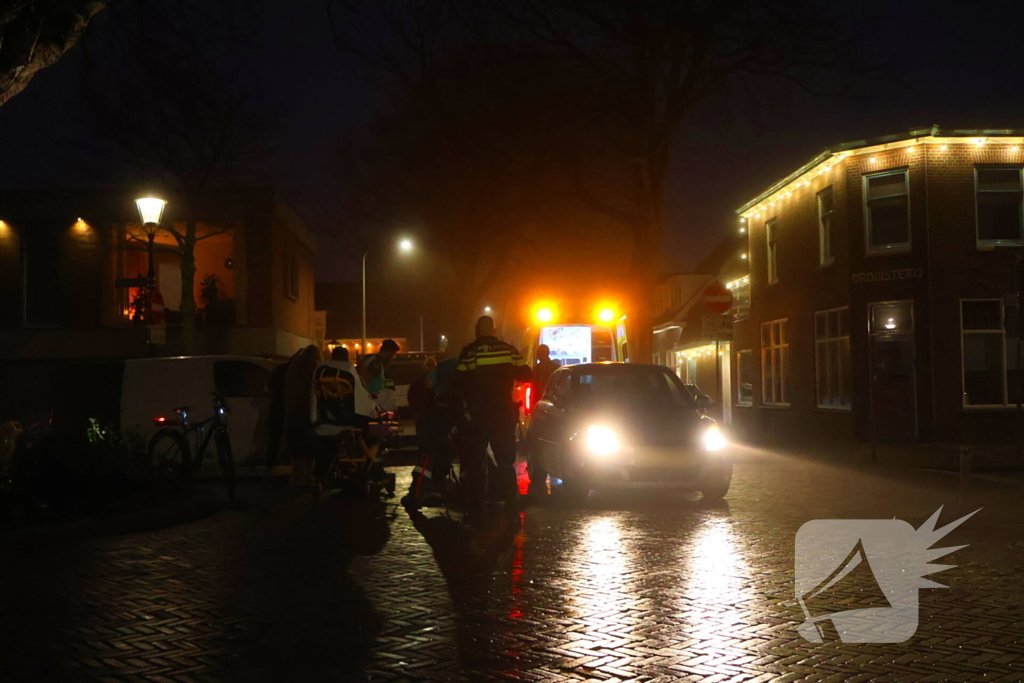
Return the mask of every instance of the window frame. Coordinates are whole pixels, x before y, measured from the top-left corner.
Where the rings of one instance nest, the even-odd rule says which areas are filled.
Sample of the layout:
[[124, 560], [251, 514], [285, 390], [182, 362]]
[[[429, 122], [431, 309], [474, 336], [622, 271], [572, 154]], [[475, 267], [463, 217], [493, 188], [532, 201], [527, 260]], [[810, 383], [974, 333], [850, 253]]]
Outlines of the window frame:
[[293, 252], [288, 250], [284, 252], [284, 271], [283, 284], [285, 297], [293, 301], [297, 301], [300, 297], [301, 291], [301, 269], [298, 256]]
[[[790, 343], [787, 329], [789, 317], [763, 322], [760, 327], [761, 371], [762, 405], [787, 408], [791, 405], [789, 401], [788, 372]], [[781, 396], [774, 396], [775, 382], [770, 383], [766, 381], [767, 358], [772, 358], [773, 378], [777, 376], [775, 370], [780, 370], [781, 383]], [[772, 336], [772, 326], [777, 326], [781, 333], [779, 337], [782, 341], [776, 342], [776, 338]], [[764, 345], [764, 330], [767, 325], [769, 329], [769, 346]], [[778, 350], [779, 366], [775, 368], [774, 359], [776, 350]], [[769, 390], [773, 395], [769, 398], [768, 394]]]
[[[961, 405], [964, 410], [979, 410], [1010, 409], [1016, 407], [1016, 403], [1009, 403], [1009, 388], [1007, 360], [1006, 307], [1003, 299], [978, 297], [958, 299], [960, 334], [960, 342], [961, 362], [960, 366], [961, 386]], [[1001, 365], [1003, 404], [970, 404], [966, 402], [967, 396], [965, 370], [965, 333], [977, 335], [990, 334], [998, 334], [1001, 338], [1002, 351], [1000, 355]], [[966, 302], [999, 302], [1000, 318], [1000, 329], [982, 330], [964, 330], [963, 304]]]
[[[830, 185], [816, 194], [818, 209], [819, 249], [819, 267], [826, 267], [835, 263], [833, 226], [834, 206], [834, 197], [833, 186]], [[826, 215], [822, 210], [822, 201], [826, 196], [830, 201], [830, 209]]]
[[[63, 303], [61, 288], [64, 283], [62, 263], [64, 258], [65, 242], [62, 235], [48, 226], [37, 226], [37, 230], [24, 230], [17, 233], [18, 264], [21, 271], [19, 279], [21, 286], [21, 324], [24, 329], [58, 329], [62, 327], [61, 307]], [[53, 295], [50, 301], [38, 302], [37, 288], [34, 287], [37, 269], [44, 270], [36, 264], [46, 264], [52, 268], [45, 279], [53, 285]], [[33, 315], [39, 306], [51, 312], [51, 318], [43, 320], [41, 316]]]
[[743, 363], [742, 358], [743, 354], [749, 354], [751, 366], [753, 363], [753, 349], [741, 349], [736, 352], [736, 391], [734, 397], [734, 405], [740, 407], [752, 407], [754, 404], [754, 398], [753, 383], [751, 383], [751, 390], [749, 402], [741, 400], [740, 395], [743, 379]]
[[[815, 391], [817, 408], [824, 410], [846, 412], [852, 412], [852, 361], [849, 306], [842, 306], [814, 312], [815, 369]], [[846, 359], [847, 363], [846, 367], [849, 386], [848, 403], [837, 406], [823, 403], [819, 391], [822, 367], [822, 347], [831, 344], [841, 346], [845, 339], [847, 346]], [[833, 337], [828, 337], [828, 318], [825, 319], [825, 327], [826, 333], [824, 338], [818, 338], [818, 316], [827, 316], [831, 314], [839, 314], [846, 310], [847, 318], [846, 332]], [[830, 384], [826, 366], [826, 384]]]
[[[976, 247], [980, 249], [987, 249], [1002, 246], [1010, 246], [1017, 247], [1024, 246], [1024, 167], [1013, 165], [1008, 166], [984, 164], [974, 164], [974, 183], [975, 195], [974, 199], [975, 217], [975, 231]], [[985, 192], [999, 195], [1000, 191], [979, 191], [979, 171], [986, 170], [1017, 170], [1021, 188], [1020, 192], [1021, 198], [1018, 215], [1018, 232], [1020, 236], [1016, 240], [994, 239], [982, 239], [980, 235], [980, 218], [979, 203], [980, 195]]]
[[[865, 239], [865, 252], [868, 256], [897, 253], [906, 253], [912, 251], [913, 247], [909, 177], [909, 169], [904, 167], [882, 171], [862, 174], [862, 204], [864, 215]], [[883, 246], [872, 246], [872, 225], [870, 205], [868, 196], [870, 179], [893, 175], [902, 175], [905, 180], [905, 192], [901, 195], [889, 195], [893, 196], [906, 196], [907, 241], [903, 243], [895, 243]]]
[[[733, 322], [739, 322], [750, 318], [751, 302], [751, 286], [749, 274], [735, 281], [736, 286], [731, 288], [734, 297], [732, 310]], [[745, 292], [746, 304], [740, 303], [743, 298], [740, 294], [741, 290]]]
[[777, 228], [778, 218], [774, 217], [765, 221], [766, 253], [767, 281], [769, 285], [779, 282], [778, 271], [778, 241]]

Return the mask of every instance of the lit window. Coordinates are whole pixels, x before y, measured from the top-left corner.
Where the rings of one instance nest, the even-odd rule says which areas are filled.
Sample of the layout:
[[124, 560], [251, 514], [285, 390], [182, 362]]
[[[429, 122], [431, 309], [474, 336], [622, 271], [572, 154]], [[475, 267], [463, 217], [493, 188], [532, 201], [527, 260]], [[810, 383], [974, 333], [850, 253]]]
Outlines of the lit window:
[[1005, 245], [1019, 245], [1023, 243], [1022, 236], [1022, 185], [1020, 168], [976, 168], [977, 243], [982, 246]]
[[911, 245], [908, 186], [908, 175], [906, 171], [898, 171], [864, 176], [865, 215], [867, 239], [867, 248], [869, 252], [881, 252], [893, 250], [908, 250]]
[[286, 253], [284, 259], [284, 278], [283, 283], [285, 296], [296, 301], [300, 294], [300, 267], [298, 257], [293, 254]]
[[847, 307], [832, 310], [817, 312], [815, 318], [816, 368], [817, 404], [819, 408], [846, 409], [851, 408], [851, 366], [850, 361], [849, 312]]
[[778, 273], [777, 256], [778, 252], [777, 233], [777, 219], [774, 218], [766, 222], [767, 256], [767, 271], [768, 283], [771, 284], [778, 281]]
[[734, 296], [732, 309], [734, 321], [747, 320], [750, 316], [750, 280], [748, 275], [728, 285]]
[[833, 193], [831, 186], [818, 193], [819, 231], [819, 265], [827, 265], [834, 262], [832, 225], [833, 203]]
[[786, 335], [787, 319], [782, 319], [761, 324], [762, 399], [764, 405], [778, 405], [785, 406], [789, 405], [788, 395], [789, 373], [789, 343]]
[[963, 365], [963, 406], [1007, 406], [1016, 405], [1019, 383], [1016, 340], [1007, 343], [1005, 331], [1003, 302], [999, 300], [961, 300], [961, 326]]
[[737, 377], [736, 404], [742, 406], [749, 406], [753, 405], [753, 381], [755, 370], [753, 354], [751, 349], [742, 350], [737, 353]]

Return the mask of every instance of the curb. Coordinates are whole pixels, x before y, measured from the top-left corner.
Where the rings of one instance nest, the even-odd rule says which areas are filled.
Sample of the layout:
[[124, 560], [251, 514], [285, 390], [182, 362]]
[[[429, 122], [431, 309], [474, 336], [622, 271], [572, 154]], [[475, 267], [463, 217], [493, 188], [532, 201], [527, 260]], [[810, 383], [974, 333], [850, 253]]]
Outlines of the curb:
[[210, 516], [219, 510], [222, 504], [216, 492], [210, 489], [198, 489], [187, 498], [164, 505], [143, 510], [28, 528], [0, 532], [0, 547], [18, 547], [79, 540], [97, 537], [121, 535], [161, 529], [199, 520]]

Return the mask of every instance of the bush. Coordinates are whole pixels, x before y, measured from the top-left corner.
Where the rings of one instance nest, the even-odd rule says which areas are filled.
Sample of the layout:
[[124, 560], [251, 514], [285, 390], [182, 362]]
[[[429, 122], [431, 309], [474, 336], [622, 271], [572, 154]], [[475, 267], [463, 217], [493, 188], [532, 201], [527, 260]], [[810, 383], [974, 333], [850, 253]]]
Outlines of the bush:
[[10, 482], [5, 501], [0, 501], [0, 516], [7, 524], [74, 515], [115, 511], [164, 497], [177, 491], [177, 482], [162, 481], [147, 463], [145, 443], [136, 435], [124, 435], [101, 427], [92, 419], [86, 434], [50, 432], [34, 443], [19, 448], [10, 471]]

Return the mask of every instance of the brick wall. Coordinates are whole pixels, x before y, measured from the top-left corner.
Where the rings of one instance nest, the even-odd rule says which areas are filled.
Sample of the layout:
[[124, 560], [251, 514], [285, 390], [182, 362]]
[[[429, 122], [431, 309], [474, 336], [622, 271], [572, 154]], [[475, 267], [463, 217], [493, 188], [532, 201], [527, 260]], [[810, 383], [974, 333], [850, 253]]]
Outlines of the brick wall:
[[[1005, 145], [990, 144], [981, 147], [965, 144], [929, 144], [852, 156], [748, 220], [751, 279], [751, 319], [737, 323], [733, 351], [751, 348], [760, 364], [759, 323], [788, 317], [791, 405], [787, 408], [762, 407], [760, 367], [754, 383], [755, 406], [734, 410], [737, 429], [756, 437], [819, 439], [842, 435], [868, 439], [871, 396], [868, 313], [871, 303], [907, 300], [913, 301], [917, 437], [921, 440], [978, 442], [1011, 440], [1014, 436], [1015, 410], [966, 409], [962, 407], [960, 298], [999, 298], [1012, 291], [1012, 266], [1021, 248], [979, 249], [976, 244], [974, 171], [977, 164], [1023, 164], [1024, 154]], [[907, 253], [867, 253], [862, 179], [869, 173], [906, 168], [909, 177], [911, 248]], [[844, 413], [817, 409], [815, 379], [814, 312], [849, 305], [851, 334], [852, 411]], [[819, 267], [817, 193], [831, 184], [834, 195], [833, 235], [835, 263]], [[776, 217], [779, 282], [767, 284], [765, 221]], [[899, 271], [908, 276], [874, 281], [853, 274]]]

